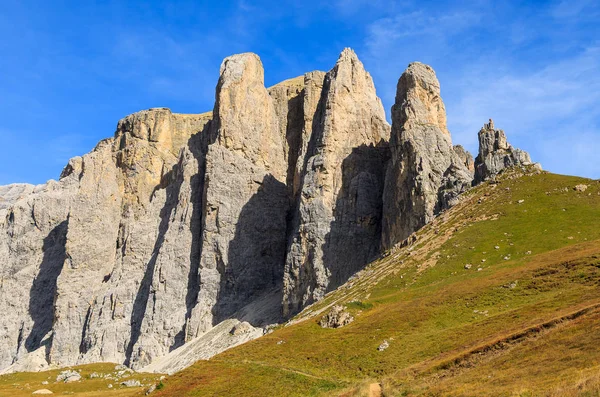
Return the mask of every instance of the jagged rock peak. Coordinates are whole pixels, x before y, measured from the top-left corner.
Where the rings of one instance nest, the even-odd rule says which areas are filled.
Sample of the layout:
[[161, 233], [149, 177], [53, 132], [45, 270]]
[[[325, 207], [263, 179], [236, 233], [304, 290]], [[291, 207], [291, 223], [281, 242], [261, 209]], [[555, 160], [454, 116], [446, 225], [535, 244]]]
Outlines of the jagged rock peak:
[[246, 79], [262, 83], [264, 86], [264, 70], [259, 56], [254, 53], [242, 53], [240, 54], [235, 54], [225, 58], [222, 63], [220, 69], [220, 77], [219, 84], [222, 89], [227, 87], [228, 85], [236, 83]]
[[[479, 153], [475, 161], [475, 174], [474, 185], [483, 181], [494, 177], [504, 169], [512, 166], [521, 165], [532, 165], [530, 155], [526, 152], [517, 148], [513, 148], [508, 142], [504, 131], [495, 128], [493, 120], [489, 119], [478, 133], [479, 143]], [[536, 162], [536, 167], [541, 168], [540, 164]]]
[[468, 155], [453, 147], [446, 125], [446, 115], [444, 105], [440, 95], [440, 86], [434, 71], [430, 66], [416, 62], [410, 64], [398, 81], [395, 105], [392, 109], [392, 129], [390, 141], [391, 159], [388, 166], [383, 197], [383, 219], [382, 242], [384, 249], [390, 248], [429, 222], [441, 211], [455, 204], [459, 194], [470, 187], [474, 172], [468, 168]]
[[219, 81], [217, 85], [214, 112], [214, 124], [211, 134], [213, 140], [217, 140], [220, 146], [237, 153], [254, 164], [270, 171], [277, 179], [284, 180], [286, 171], [284, 149], [273, 102], [264, 84], [264, 70], [259, 57], [252, 53], [242, 53], [225, 58], [221, 66]]
[[285, 316], [293, 314], [308, 304], [322, 298], [326, 292], [340, 285], [378, 254], [381, 228], [381, 198], [383, 186], [384, 164], [388, 157], [389, 126], [385, 120], [385, 113], [380, 100], [377, 96], [373, 81], [352, 49], [344, 49], [333, 68], [326, 74], [319, 101], [314, 111], [314, 119], [311, 123], [310, 141], [302, 169], [300, 192], [292, 226], [291, 241], [287, 252], [284, 277], [283, 310]]

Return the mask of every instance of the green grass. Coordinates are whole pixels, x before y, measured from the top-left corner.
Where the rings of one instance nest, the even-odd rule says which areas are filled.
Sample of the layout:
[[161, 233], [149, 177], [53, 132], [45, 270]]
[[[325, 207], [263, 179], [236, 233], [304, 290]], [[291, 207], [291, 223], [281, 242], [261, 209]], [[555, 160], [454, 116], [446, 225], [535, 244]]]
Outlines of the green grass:
[[[137, 380], [143, 385], [158, 384], [161, 374], [134, 373], [118, 380], [99, 377], [91, 378], [92, 373], [103, 374], [111, 374], [114, 378], [116, 364], [107, 363], [76, 366], [55, 370], [33, 373], [17, 373], [0, 376], [0, 397], [12, 397], [31, 396], [34, 391], [41, 389], [48, 389], [56, 395], [75, 395], [85, 397], [96, 397], [105, 396], [126, 397], [143, 395], [148, 386], [126, 388], [120, 385], [121, 382], [132, 379]], [[57, 375], [66, 369], [78, 370], [82, 378], [79, 382], [66, 383], [62, 382], [56, 382]], [[108, 388], [109, 383], [114, 387]], [[41, 382], [49, 382], [44, 384]]]

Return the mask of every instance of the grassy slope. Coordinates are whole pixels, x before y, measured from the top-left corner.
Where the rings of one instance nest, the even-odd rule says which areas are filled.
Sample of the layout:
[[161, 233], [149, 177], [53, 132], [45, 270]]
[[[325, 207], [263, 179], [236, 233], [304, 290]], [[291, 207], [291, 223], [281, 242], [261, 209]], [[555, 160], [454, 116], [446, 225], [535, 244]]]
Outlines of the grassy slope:
[[[471, 191], [459, 205], [419, 232], [415, 243], [373, 263], [347, 288], [341, 288], [307, 311], [313, 312], [333, 301], [344, 302], [361, 301], [348, 306], [357, 314], [355, 322], [341, 329], [322, 329], [317, 325], [318, 315], [226, 352], [208, 361], [200, 362], [169, 379], [161, 395], [217, 396], [306, 395], [361, 395], [365, 382], [382, 382], [385, 395], [450, 394], [462, 395], [540, 393], [565, 386], [565, 380], [585, 379], [596, 366], [600, 351], [599, 337], [582, 338], [594, 325], [595, 308], [574, 319], [568, 318], [571, 313], [600, 302], [600, 226], [600, 184], [595, 181], [549, 174], [518, 177], [510, 172], [496, 185], [487, 184]], [[576, 192], [572, 188], [582, 182], [591, 186], [586, 192]], [[376, 349], [383, 340], [390, 341], [390, 347], [381, 353]], [[561, 317], [566, 318], [539, 330], [536, 326]], [[469, 271], [464, 268], [466, 263], [474, 265]], [[530, 328], [529, 333], [518, 334]]]
[[[359, 276], [298, 316], [307, 320], [276, 329], [272, 334], [223, 353], [208, 361], [202, 361], [166, 380], [158, 396], [272, 396], [364, 395], [370, 382], [382, 383], [385, 395], [528, 395], [595, 393], [600, 389], [600, 335], [599, 331], [600, 306], [600, 183], [579, 178], [547, 174], [518, 177], [512, 172], [502, 177], [497, 185], [486, 184], [470, 191], [460, 204], [420, 231], [412, 245], [396, 250], [367, 267]], [[317, 323], [323, 309], [335, 302], [346, 304], [357, 319], [342, 329], [321, 329]], [[10, 382], [22, 387], [26, 379], [31, 384], [34, 374], [13, 382], [0, 376], [0, 396]], [[586, 192], [575, 192], [572, 187], [581, 183], [591, 185]], [[391, 346], [381, 353], [376, 349], [383, 340], [388, 340]], [[474, 265], [468, 270], [463, 267], [466, 263]]]
[[[48, 389], [56, 395], [75, 395], [83, 397], [102, 397], [106, 396], [127, 397], [143, 395], [149, 386], [127, 388], [119, 383], [128, 380], [139, 380], [142, 385], [159, 384], [160, 374], [133, 374], [119, 379], [89, 378], [92, 373], [116, 375], [115, 364], [107, 363], [84, 365], [68, 368], [79, 370], [82, 377], [82, 381], [70, 383], [56, 382], [56, 376], [67, 368], [35, 373], [18, 373], [0, 376], [0, 397], [12, 397], [31, 396], [34, 391], [41, 389]], [[109, 384], [113, 385], [112, 389], [107, 388]], [[48, 382], [45, 386], [42, 382]]]

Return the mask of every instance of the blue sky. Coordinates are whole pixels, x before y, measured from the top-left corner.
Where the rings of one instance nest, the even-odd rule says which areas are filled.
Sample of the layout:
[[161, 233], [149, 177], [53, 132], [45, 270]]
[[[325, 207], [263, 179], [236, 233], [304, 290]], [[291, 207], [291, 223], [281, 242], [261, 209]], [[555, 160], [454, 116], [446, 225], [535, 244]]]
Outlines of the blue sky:
[[99, 140], [113, 135], [118, 119], [141, 109], [165, 106], [176, 112], [199, 113], [212, 109], [220, 61], [230, 54], [249, 51], [259, 53], [264, 65], [267, 86], [314, 69], [329, 70], [344, 47], [353, 47], [371, 74], [388, 113], [394, 99], [396, 82], [408, 63], [416, 60], [433, 65], [440, 81], [454, 143], [464, 144], [474, 154], [477, 150], [477, 131], [490, 116], [505, 130], [512, 145], [528, 150], [534, 159], [553, 172], [600, 178], [600, 4], [597, 0], [545, 1], [403, 1], [355, 0], [319, 2], [311, 1], [145, 1], [4, 1], [0, 13], [0, 184], [19, 182], [41, 183], [57, 177], [69, 158], [90, 151]]

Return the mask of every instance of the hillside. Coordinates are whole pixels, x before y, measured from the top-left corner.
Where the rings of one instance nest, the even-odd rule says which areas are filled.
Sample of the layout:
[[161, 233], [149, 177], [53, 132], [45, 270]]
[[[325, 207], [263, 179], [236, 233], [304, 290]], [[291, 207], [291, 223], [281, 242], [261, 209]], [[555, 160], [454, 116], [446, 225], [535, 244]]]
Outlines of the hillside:
[[[372, 263], [344, 286], [327, 296], [325, 300], [304, 310], [293, 323], [259, 339], [221, 354], [208, 361], [202, 361], [168, 379], [161, 396], [364, 395], [369, 383], [382, 383], [384, 395], [563, 395], [568, 390], [584, 392], [588, 387], [598, 392], [599, 347], [598, 319], [600, 315], [600, 230], [597, 226], [600, 213], [600, 182], [546, 173], [520, 176], [520, 171], [515, 170], [499, 177], [497, 183], [487, 183], [467, 193], [460, 203], [416, 234], [416, 241]], [[346, 305], [357, 319], [352, 323], [339, 329], [323, 329], [318, 324], [319, 319], [334, 302]], [[590, 185], [584, 193], [573, 190], [578, 183]], [[381, 352], [376, 349], [386, 339], [390, 347]]]
[[[320, 302], [307, 308], [286, 325], [263, 337], [196, 364], [164, 380], [164, 387], [153, 396], [263, 396], [267, 395], [304, 396], [310, 395], [367, 396], [372, 384], [382, 384], [384, 396], [416, 395], [522, 395], [596, 395], [600, 390], [599, 368], [600, 270], [600, 229], [596, 226], [600, 212], [600, 182], [516, 168], [464, 194], [460, 203], [410, 238], [410, 244], [388, 252]], [[0, 395], [24, 396], [36, 389], [36, 379], [47, 379], [47, 374], [37, 373], [0, 376]], [[87, 380], [74, 386], [61, 385], [61, 389], [80, 395], [142, 395], [145, 388], [106, 390], [104, 384], [87, 384]], [[335, 303], [345, 305], [355, 318], [354, 322], [337, 329], [322, 329], [317, 322]], [[385, 339], [390, 346], [383, 351], [376, 350]], [[574, 189], [579, 185], [589, 186], [582, 192]]]

